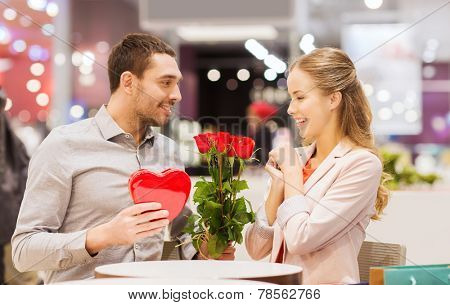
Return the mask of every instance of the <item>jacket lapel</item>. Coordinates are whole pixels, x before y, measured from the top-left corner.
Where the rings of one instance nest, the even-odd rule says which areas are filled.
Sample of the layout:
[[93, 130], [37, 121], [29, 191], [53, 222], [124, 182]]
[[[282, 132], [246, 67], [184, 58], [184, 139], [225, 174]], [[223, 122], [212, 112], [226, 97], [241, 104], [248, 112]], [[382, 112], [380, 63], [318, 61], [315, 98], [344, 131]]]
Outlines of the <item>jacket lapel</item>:
[[[335, 164], [336, 158], [340, 158], [346, 154], [351, 150], [351, 146], [344, 142], [345, 141], [340, 141], [330, 153], [322, 162], [318, 167], [311, 175], [306, 182], [304, 186], [304, 190], [305, 194], [331, 169]], [[313, 151], [307, 160], [309, 159], [314, 151]]]

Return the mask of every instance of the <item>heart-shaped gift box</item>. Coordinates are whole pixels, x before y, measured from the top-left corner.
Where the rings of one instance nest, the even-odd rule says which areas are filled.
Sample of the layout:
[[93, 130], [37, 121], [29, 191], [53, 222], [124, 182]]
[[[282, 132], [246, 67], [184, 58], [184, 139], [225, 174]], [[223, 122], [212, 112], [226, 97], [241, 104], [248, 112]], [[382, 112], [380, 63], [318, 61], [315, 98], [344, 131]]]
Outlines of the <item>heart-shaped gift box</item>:
[[136, 204], [147, 202], [157, 202], [161, 203], [163, 209], [169, 211], [168, 219], [171, 221], [179, 215], [188, 200], [191, 188], [191, 181], [189, 175], [184, 171], [177, 169], [167, 169], [159, 173], [157, 173], [144, 169], [142, 169], [135, 172], [130, 176], [128, 184], [130, 193], [133, 200]]

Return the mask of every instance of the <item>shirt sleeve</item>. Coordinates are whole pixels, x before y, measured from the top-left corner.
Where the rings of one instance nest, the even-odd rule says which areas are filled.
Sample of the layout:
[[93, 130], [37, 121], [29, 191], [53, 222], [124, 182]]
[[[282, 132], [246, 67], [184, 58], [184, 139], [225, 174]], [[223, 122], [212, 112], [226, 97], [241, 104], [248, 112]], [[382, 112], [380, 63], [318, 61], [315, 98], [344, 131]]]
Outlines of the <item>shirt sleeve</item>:
[[255, 223], [251, 224], [248, 228], [245, 234], [245, 243], [248, 254], [255, 260], [259, 260], [267, 256], [271, 252], [272, 248], [274, 232], [274, 227], [269, 225], [268, 222], [265, 210], [265, 203], [268, 197], [271, 185], [271, 179], [269, 179], [267, 188], [265, 193], [263, 202], [256, 212], [256, 216]]
[[294, 254], [302, 255], [316, 251], [333, 242], [351, 230], [363, 217], [367, 217], [367, 211], [374, 205], [382, 170], [381, 162], [372, 154], [363, 154], [363, 157], [352, 158], [342, 170], [340, 175], [319, 202], [315, 203], [312, 199], [302, 195], [294, 196], [284, 201], [277, 210], [277, 221], [283, 231], [288, 251]]
[[20, 271], [59, 270], [90, 262], [93, 258], [89, 254], [85, 248], [86, 236], [86, 230], [68, 233], [59, 233], [58, 231], [63, 223], [70, 200], [72, 185], [72, 178], [70, 163], [70, 156], [62, 143], [62, 139], [54, 129], [41, 145], [31, 160], [29, 168], [27, 184], [20, 210], [15, 231], [12, 238], [12, 251], [14, 266]]

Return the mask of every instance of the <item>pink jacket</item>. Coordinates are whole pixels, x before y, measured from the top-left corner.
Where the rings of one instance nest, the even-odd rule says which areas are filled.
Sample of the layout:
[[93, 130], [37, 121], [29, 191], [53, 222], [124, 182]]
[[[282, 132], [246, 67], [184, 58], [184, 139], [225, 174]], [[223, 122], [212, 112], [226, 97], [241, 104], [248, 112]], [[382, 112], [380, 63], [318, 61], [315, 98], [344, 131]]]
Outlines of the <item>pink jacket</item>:
[[[357, 260], [358, 254], [365, 237], [365, 230], [375, 212], [375, 202], [382, 171], [382, 165], [380, 161], [375, 155], [364, 149], [358, 148], [353, 149], [344, 142], [340, 142], [312, 174], [306, 182], [304, 188], [305, 195], [294, 196], [283, 202], [278, 209], [276, 220], [272, 226], [268, 226], [264, 204], [258, 209], [255, 223], [250, 226], [246, 233], [246, 247], [249, 254], [253, 259], [258, 260], [271, 254], [270, 261], [274, 263], [284, 241], [285, 248], [283, 261], [288, 264], [297, 265], [303, 267], [303, 284], [347, 284], [359, 282], [359, 273]], [[296, 148], [302, 160], [306, 162], [316, 149], [314, 144], [306, 147]], [[268, 191], [263, 199], [267, 199]]]

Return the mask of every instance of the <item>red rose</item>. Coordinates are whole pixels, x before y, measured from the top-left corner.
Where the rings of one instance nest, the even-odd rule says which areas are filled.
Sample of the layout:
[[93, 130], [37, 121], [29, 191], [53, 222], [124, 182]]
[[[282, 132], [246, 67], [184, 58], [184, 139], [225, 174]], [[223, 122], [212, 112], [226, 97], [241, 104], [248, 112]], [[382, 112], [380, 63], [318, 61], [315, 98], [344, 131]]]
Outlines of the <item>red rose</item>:
[[211, 146], [210, 147], [210, 142], [208, 136], [205, 134], [200, 134], [196, 136], [193, 137], [200, 153], [207, 153], [209, 150]]
[[230, 148], [228, 152], [227, 151], [227, 156], [230, 157], [234, 157], [236, 156], [235, 152], [234, 147], [233, 148], [234, 142], [235, 142], [237, 137], [233, 135], [232, 134], [230, 144]]
[[236, 136], [237, 137], [233, 137], [232, 148], [233, 152], [233, 156], [236, 156], [242, 159], [249, 159], [252, 155], [255, 144], [254, 140], [248, 137], [244, 137]]
[[223, 153], [230, 149], [231, 139], [231, 135], [227, 132], [219, 132], [216, 134], [217, 138], [217, 150], [222, 153]]

